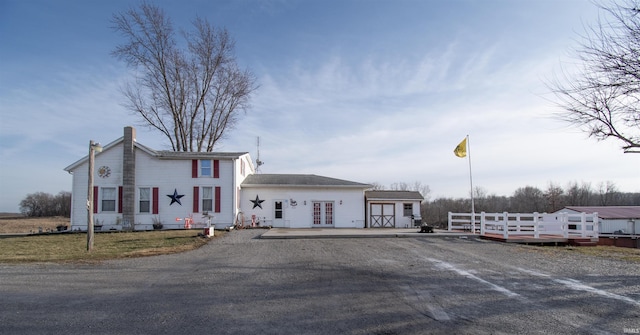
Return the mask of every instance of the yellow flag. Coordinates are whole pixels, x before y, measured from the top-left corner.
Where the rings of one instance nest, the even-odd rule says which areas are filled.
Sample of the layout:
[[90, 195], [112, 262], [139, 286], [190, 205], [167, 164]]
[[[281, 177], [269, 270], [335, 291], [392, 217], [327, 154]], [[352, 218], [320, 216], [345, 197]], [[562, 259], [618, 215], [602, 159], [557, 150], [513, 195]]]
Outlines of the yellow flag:
[[462, 140], [454, 150], [454, 154], [458, 157], [464, 158], [467, 154], [467, 139], [465, 138], [466, 139]]

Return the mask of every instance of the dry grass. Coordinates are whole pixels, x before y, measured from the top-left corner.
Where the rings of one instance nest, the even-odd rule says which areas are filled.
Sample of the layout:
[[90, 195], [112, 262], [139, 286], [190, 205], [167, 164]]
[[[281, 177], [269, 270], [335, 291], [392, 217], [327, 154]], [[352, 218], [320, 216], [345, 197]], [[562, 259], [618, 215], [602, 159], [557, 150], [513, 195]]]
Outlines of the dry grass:
[[544, 246], [525, 246], [526, 250], [547, 254], [552, 254], [556, 255], [559, 253], [579, 254], [603, 258], [640, 263], [640, 249], [610, 246], [577, 247], [573, 246], [556, 247]]
[[[182, 252], [196, 249], [212, 239], [198, 236], [199, 230], [169, 230], [165, 231], [95, 233], [94, 238], [94, 247], [91, 252], [87, 252], [87, 233], [44, 234], [0, 239], [0, 263], [45, 262], [94, 262], [111, 259], [149, 256]], [[59, 217], [37, 218], [27, 218], [16, 215], [5, 215], [0, 215], [0, 234], [36, 233], [40, 231], [45, 232], [55, 232], [58, 225], [70, 225], [69, 218]], [[216, 237], [221, 236], [225, 232], [216, 232]]]
[[[113, 259], [160, 255], [182, 252], [196, 249], [209, 242], [211, 238], [198, 236], [199, 230], [170, 230], [168, 231], [129, 232], [105, 233], [98, 233], [94, 235], [94, 249], [90, 252], [86, 251], [87, 238], [85, 233], [48, 234], [0, 239], [0, 263], [50, 262], [95, 262]], [[222, 236], [225, 232], [216, 232], [216, 237]]]
[[634, 248], [630, 248], [610, 246], [581, 247], [569, 247], [564, 248], [566, 252], [577, 253], [592, 256], [636, 262], [640, 263], [640, 249]]
[[0, 234], [29, 233], [35, 233], [41, 231], [45, 232], [50, 231], [56, 231], [56, 227], [59, 225], [65, 225], [70, 226], [70, 218], [62, 217], [39, 217], [35, 218], [23, 217], [18, 214], [4, 214], [0, 216]]

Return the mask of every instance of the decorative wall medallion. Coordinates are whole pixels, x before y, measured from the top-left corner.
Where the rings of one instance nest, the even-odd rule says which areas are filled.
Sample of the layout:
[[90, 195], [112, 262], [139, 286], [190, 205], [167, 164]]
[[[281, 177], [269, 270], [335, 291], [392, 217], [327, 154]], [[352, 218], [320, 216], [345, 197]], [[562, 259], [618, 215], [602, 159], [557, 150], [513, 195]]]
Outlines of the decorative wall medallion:
[[177, 202], [180, 206], [181, 204], [180, 198], [181, 198], [185, 195], [179, 195], [176, 188], [175, 190], [174, 188], [174, 193], [172, 194], [166, 195], [171, 198], [171, 202], [170, 205]]
[[111, 169], [107, 166], [102, 166], [98, 169], [98, 173], [99, 177], [103, 178], [107, 178], [109, 177], [111, 173]]
[[259, 207], [261, 209], [262, 209], [262, 205], [261, 204], [266, 200], [260, 200], [258, 195], [256, 195], [256, 199], [254, 200], [250, 200], [253, 204], [253, 209], [256, 209], [254, 208]]

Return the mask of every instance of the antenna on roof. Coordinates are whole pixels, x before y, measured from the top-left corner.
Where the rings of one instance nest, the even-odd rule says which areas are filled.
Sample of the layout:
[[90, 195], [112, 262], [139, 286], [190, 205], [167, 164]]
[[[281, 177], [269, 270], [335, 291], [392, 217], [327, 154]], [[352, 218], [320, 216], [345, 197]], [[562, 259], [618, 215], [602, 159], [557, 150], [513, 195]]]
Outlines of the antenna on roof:
[[258, 135], [257, 140], [257, 150], [256, 167], [256, 172], [260, 172], [259, 171], [260, 166], [264, 164], [264, 162], [260, 160], [260, 138]]

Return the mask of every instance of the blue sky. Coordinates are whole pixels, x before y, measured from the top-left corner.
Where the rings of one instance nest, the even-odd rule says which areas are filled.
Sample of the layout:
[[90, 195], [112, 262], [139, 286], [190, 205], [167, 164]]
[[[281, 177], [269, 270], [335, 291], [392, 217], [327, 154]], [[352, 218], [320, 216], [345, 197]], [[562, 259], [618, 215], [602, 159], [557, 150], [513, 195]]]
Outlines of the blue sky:
[[[453, 156], [453, 148], [469, 133], [474, 184], [491, 194], [510, 195], [519, 187], [534, 186], [545, 189], [551, 181], [564, 187], [571, 182], [590, 183], [593, 188], [604, 181], [613, 181], [622, 192], [640, 192], [640, 154], [623, 154], [615, 141], [597, 142], [552, 117], [555, 108], [544, 82], [560, 70], [561, 64], [570, 70], [576, 61], [570, 55], [585, 24], [596, 20], [598, 12], [588, 0], [532, 1], [422, 1], [418, 0], [306, 1], [209, 1], [150, 1], [167, 11], [175, 26], [187, 29], [196, 14], [228, 29], [235, 39], [238, 63], [254, 71], [260, 87], [252, 99], [252, 107], [217, 150], [224, 151], [247, 151], [256, 157], [256, 136], [261, 138], [260, 158], [267, 163], [260, 170], [265, 173], [311, 173], [362, 182], [376, 182], [385, 186], [398, 182], [429, 184], [432, 197], [467, 197], [469, 190], [469, 166], [467, 160]], [[110, 29], [112, 15], [138, 5], [139, 1], [0, 0], [0, 211], [17, 212], [19, 201], [29, 193], [71, 191], [71, 176], [62, 169], [86, 155], [89, 139], [106, 144], [120, 137], [124, 126], [136, 125], [138, 141], [155, 149], [168, 149], [168, 142], [159, 134], [141, 127], [136, 117], [123, 108], [120, 87], [130, 79], [130, 69], [109, 54], [122, 38]]]

